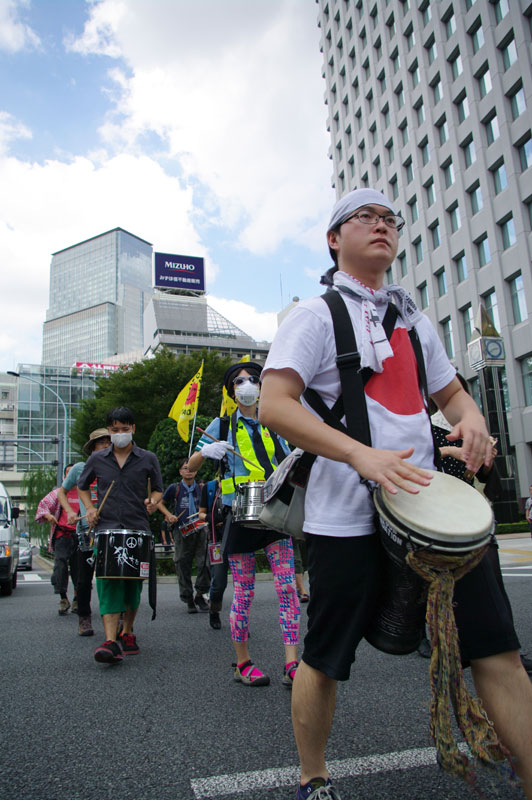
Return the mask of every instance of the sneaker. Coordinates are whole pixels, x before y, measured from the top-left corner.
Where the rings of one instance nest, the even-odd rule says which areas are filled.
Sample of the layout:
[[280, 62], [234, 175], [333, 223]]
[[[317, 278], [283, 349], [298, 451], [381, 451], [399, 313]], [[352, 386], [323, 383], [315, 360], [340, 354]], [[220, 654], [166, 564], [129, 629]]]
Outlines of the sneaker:
[[521, 654], [520, 657], [522, 664], [524, 668], [527, 673], [532, 674], [532, 659], [528, 658], [525, 654]]
[[122, 648], [123, 654], [126, 655], [139, 654], [139, 647], [136, 642], [136, 637], [133, 633], [129, 633], [129, 634], [121, 632], [118, 637], [119, 642]]
[[60, 601], [59, 605], [58, 614], [61, 615], [66, 615], [71, 606], [70, 602], [69, 602], [68, 598], [62, 598]]
[[193, 599], [190, 599], [187, 603], [187, 612], [190, 614], [197, 613], [198, 610], [195, 603]]
[[209, 610], [208, 604], [206, 602], [202, 594], [196, 594], [195, 600], [195, 604], [198, 608], [200, 612], [208, 612]]
[[78, 623], [78, 634], [81, 636], [90, 636], [94, 635], [94, 631], [92, 627], [90, 616], [81, 617], [80, 615]]
[[72, 602], [71, 609], [71, 613], [77, 614], [78, 612], [78, 602], [76, 598], [74, 598]]
[[234, 676], [234, 680], [250, 686], [265, 686], [270, 684], [270, 678], [255, 667], [255, 666], [250, 659], [240, 665], [232, 664], [235, 669]]
[[429, 640], [425, 636], [421, 641], [418, 647], [418, 655], [424, 658], [431, 658], [431, 648]]
[[94, 651], [94, 657], [96, 661], [102, 663], [115, 664], [122, 663], [123, 657], [120, 647], [116, 641], [107, 640]]
[[326, 779], [319, 777], [313, 779], [304, 785], [300, 785], [296, 796], [296, 800], [341, 800], [340, 796], [332, 784], [330, 779]]
[[221, 620], [219, 612], [209, 612], [209, 623], [212, 628], [216, 630], [221, 629]]
[[282, 681], [283, 685], [284, 685], [291, 689], [292, 687], [294, 678], [299, 662], [296, 660], [286, 664], [284, 670]]

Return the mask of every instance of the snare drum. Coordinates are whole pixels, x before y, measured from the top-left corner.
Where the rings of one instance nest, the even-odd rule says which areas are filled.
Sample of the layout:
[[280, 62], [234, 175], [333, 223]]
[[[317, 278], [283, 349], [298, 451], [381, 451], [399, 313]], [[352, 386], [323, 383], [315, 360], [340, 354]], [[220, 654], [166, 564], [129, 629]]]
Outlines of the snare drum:
[[264, 527], [259, 521], [259, 517], [263, 507], [262, 491], [264, 486], [264, 482], [260, 481], [237, 484], [232, 506], [233, 521], [238, 523], [245, 527], [258, 528]]
[[106, 530], [97, 532], [97, 545], [96, 578], [144, 579], [149, 577], [150, 555], [153, 545], [152, 534], [146, 531], [118, 529], [120, 530]]
[[489, 542], [495, 528], [492, 509], [485, 497], [469, 485], [454, 476], [435, 471], [429, 486], [421, 486], [418, 494], [412, 494], [400, 489], [394, 495], [379, 487], [375, 490], [374, 499], [379, 518], [380, 535], [384, 550], [384, 586], [378, 610], [366, 638], [376, 648], [388, 653], [407, 654], [416, 650], [424, 633], [425, 603], [427, 583], [407, 565], [406, 556], [410, 551], [438, 553], [445, 563], [445, 557], [466, 557]]
[[208, 524], [206, 522], [199, 520], [194, 520], [179, 527], [179, 529], [183, 537], [187, 537], [192, 534], [208, 528]]

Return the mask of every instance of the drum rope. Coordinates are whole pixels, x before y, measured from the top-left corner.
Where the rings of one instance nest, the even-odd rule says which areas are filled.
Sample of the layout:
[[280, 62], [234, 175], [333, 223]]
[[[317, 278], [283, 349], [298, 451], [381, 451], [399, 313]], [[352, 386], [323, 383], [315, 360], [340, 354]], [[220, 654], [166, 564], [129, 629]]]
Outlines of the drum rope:
[[[429, 583], [426, 618], [431, 646], [431, 657], [429, 673], [431, 686], [430, 723], [430, 732], [436, 747], [438, 764], [447, 772], [465, 779], [470, 786], [474, 787], [476, 777], [472, 762], [467, 755], [459, 750], [453, 735], [450, 709], [452, 705], [455, 720], [473, 756], [486, 766], [502, 771], [512, 780], [517, 780], [512, 765], [510, 754], [500, 740], [480, 701], [468, 691], [464, 679], [453, 606], [454, 583], [477, 565], [485, 554], [487, 547], [482, 547], [469, 554], [454, 556], [419, 550], [409, 552], [405, 560], [413, 570]], [[509, 762], [511, 771], [508, 775], [508, 767], [500, 762]]]

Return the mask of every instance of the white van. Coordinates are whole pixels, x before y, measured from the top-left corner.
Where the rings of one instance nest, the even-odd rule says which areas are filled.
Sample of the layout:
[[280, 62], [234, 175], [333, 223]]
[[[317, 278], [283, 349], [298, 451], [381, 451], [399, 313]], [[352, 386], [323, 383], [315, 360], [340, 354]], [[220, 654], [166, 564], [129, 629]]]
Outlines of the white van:
[[19, 533], [16, 522], [19, 515], [19, 508], [12, 506], [9, 495], [4, 485], [0, 482], [0, 595], [10, 595], [16, 586], [19, 548]]

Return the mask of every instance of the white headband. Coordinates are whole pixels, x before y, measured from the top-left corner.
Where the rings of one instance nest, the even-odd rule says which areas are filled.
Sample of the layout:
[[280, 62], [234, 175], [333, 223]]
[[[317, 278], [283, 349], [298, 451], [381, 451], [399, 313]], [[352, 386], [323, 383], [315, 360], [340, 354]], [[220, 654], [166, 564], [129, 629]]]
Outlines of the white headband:
[[333, 209], [327, 232], [338, 227], [360, 207], [370, 204], [380, 205], [389, 209], [394, 214], [398, 214], [391, 202], [382, 193], [373, 189], [365, 188], [351, 191], [337, 202]]

